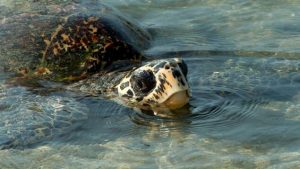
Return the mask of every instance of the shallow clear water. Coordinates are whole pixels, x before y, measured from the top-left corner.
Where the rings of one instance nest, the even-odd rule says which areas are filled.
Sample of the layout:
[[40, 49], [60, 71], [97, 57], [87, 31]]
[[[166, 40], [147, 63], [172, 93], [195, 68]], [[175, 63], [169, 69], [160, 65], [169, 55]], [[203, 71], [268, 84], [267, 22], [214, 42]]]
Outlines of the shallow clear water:
[[[190, 109], [192, 113], [183, 117], [168, 119], [139, 114], [114, 102], [97, 97], [86, 97], [85, 95], [66, 91], [42, 91], [29, 90], [23, 87], [8, 88], [3, 82], [11, 75], [0, 72], [0, 143], [5, 143], [10, 135], [20, 135], [24, 141], [31, 137], [31, 131], [39, 128], [44, 125], [51, 125], [53, 130], [45, 136], [35, 135], [44, 141], [28, 146], [24, 143], [25, 149], [8, 149], [0, 150], [0, 168], [158, 168], [298, 168], [300, 164], [300, 46], [300, 5], [297, 0], [267, 2], [238, 0], [223, 1], [211, 0], [203, 1], [190, 0], [184, 1], [176, 0], [147, 0], [143, 1], [133, 0], [102, 0], [136, 20], [153, 34], [150, 48], [144, 52], [158, 58], [179, 56], [185, 59], [189, 68], [188, 79], [191, 85], [192, 97]], [[30, 129], [26, 128], [26, 122], [30, 123], [32, 118], [42, 118], [49, 118], [49, 124], [30, 125]], [[37, 115], [41, 113], [61, 115], [58, 126], [51, 124], [52, 116], [46, 117]], [[0, 1], [1, 6], [10, 7], [16, 5], [12, 2]], [[17, 128], [10, 127], [13, 122]]]

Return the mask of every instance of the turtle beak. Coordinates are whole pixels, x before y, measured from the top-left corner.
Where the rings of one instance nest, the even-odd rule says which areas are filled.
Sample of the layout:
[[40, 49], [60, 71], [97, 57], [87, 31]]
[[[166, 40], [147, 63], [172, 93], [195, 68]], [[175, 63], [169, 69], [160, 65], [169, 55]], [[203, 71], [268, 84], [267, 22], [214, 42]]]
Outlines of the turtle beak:
[[166, 65], [165, 63], [164, 68], [162, 68], [158, 69], [156, 75], [155, 73], [156, 81], [156, 86], [150, 94], [143, 99], [148, 100], [155, 100], [156, 102], [156, 107], [165, 108], [172, 110], [178, 109], [182, 107], [188, 103], [189, 101], [190, 95], [189, 86], [186, 77], [187, 71], [187, 67], [183, 60], [179, 59], [175, 58], [177, 59], [168, 60], [170, 61]]
[[185, 91], [180, 91], [176, 93], [175, 93], [168, 98], [168, 99], [162, 104], [166, 107], [172, 110], [174, 109], [178, 109], [182, 107], [188, 103], [189, 101], [189, 94], [187, 90], [183, 90]]
[[[172, 110], [174, 109], [178, 109], [182, 107], [188, 103], [189, 101], [190, 95], [188, 83], [186, 77], [187, 79], [187, 73], [188, 69], [186, 63], [181, 59], [176, 58], [175, 60], [174, 58], [175, 63], [177, 63], [179, 72], [181, 73], [180, 77], [175, 77], [175, 80], [177, 80], [177, 84], [181, 84], [180, 85], [176, 85], [176, 87], [171, 89], [174, 90], [169, 92], [173, 93], [163, 104], [167, 107]], [[172, 74], [173, 76], [175, 75], [174, 70], [173, 70]]]

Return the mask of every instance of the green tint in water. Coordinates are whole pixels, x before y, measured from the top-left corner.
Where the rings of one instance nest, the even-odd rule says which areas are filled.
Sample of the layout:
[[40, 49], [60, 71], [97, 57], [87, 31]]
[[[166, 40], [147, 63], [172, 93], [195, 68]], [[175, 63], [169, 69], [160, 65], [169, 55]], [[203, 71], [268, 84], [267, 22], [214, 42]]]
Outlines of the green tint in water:
[[[251, 168], [298, 168], [300, 164], [300, 133], [300, 45], [299, 32], [300, 22], [299, 17], [300, 5], [295, 1], [278, 1], [266, 2], [234, 0], [228, 1], [167, 1], [108, 0], [104, 1], [136, 19], [152, 32], [154, 36], [151, 48], [145, 52], [160, 57], [172, 57], [176, 55], [182, 56], [187, 62], [189, 69], [188, 79], [191, 85], [192, 95], [190, 110], [192, 113], [179, 118], [170, 119], [160, 118], [138, 113], [132, 110], [103, 99], [84, 96], [63, 91], [57, 91], [45, 96], [19, 88], [6, 88], [3, 84], [8, 75], [3, 72], [0, 76], [0, 113], [4, 112], [8, 115], [13, 112], [22, 115], [21, 109], [26, 113], [32, 115], [38, 109], [29, 109], [30, 105], [41, 108], [40, 112], [57, 110], [50, 104], [60, 99], [65, 112], [83, 113], [87, 116], [79, 119], [76, 114], [72, 114], [76, 120], [76, 129], [70, 126], [70, 132], [61, 134], [57, 133], [47, 141], [22, 150], [15, 150], [9, 149], [0, 151], [0, 168], [59, 168], [63, 166], [67, 168]], [[5, 139], [7, 128], [2, 127], [10, 123], [6, 120], [0, 122], [0, 142]], [[28, 121], [29, 117], [20, 118]], [[49, 101], [49, 105], [41, 100]]]

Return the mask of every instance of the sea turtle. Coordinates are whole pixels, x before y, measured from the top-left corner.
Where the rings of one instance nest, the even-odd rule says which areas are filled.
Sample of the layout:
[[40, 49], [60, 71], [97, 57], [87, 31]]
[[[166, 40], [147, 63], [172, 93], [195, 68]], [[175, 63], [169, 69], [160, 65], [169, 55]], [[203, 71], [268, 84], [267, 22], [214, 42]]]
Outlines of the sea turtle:
[[[151, 110], [156, 114], [183, 107], [188, 103], [190, 94], [187, 79], [187, 66], [183, 60], [178, 58], [173, 58], [157, 60], [151, 60], [140, 52], [149, 45], [151, 36], [136, 23], [112, 8], [95, 1], [89, 2], [67, 2], [61, 3], [33, 1], [23, 1], [18, 7], [17, 2], [11, 7], [1, 6], [0, 25], [0, 58], [3, 71], [12, 71], [17, 73], [16, 77], [9, 80], [8, 84], [37, 85], [43, 85], [43, 80], [64, 83], [64, 88], [71, 90], [79, 90], [89, 94], [106, 96], [117, 100], [128, 106], [147, 111]], [[9, 139], [2, 144], [16, 145], [20, 144]]]

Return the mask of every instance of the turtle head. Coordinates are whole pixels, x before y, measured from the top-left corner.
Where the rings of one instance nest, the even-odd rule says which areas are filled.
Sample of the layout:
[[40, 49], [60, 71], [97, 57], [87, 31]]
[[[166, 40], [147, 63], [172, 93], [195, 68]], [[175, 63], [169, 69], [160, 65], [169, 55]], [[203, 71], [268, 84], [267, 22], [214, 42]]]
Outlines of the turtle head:
[[118, 94], [121, 99], [126, 102], [131, 106], [140, 108], [146, 110], [159, 110], [166, 109], [171, 110], [178, 109], [182, 107], [188, 103], [190, 95], [189, 86], [187, 80], [187, 73], [188, 71], [186, 63], [181, 59], [176, 58], [172, 59], [165, 59], [148, 62], [144, 65], [131, 71], [128, 75], [121, 80], [120, 84], [117, 85]]

